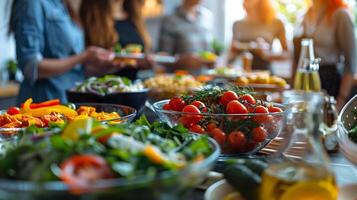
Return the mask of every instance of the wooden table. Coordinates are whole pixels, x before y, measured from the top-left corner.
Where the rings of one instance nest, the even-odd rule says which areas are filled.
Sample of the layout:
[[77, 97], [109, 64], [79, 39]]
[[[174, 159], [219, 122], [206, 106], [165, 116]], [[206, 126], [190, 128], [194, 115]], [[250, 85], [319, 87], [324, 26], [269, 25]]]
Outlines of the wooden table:
[[19, 84], [15, 82], [9, 82], [8, 84], [4, 86], [0, 86], [0, 109], [5, 109], [16, 104], [16, 100], [19, 90]]
[[19, 84], [14, 82], [9, 82], [8, 84], [4, 86], [0, 86], [0, 98], [15, 97], [16, 97], [19, 91]]

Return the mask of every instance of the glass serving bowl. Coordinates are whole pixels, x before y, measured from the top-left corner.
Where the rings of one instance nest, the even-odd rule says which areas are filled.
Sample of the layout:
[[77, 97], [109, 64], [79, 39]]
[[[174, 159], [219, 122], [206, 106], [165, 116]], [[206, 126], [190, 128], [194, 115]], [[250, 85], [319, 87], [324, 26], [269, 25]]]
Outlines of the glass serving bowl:
[[0, 199], [13, 200], [49, 200], [94, 200], [109, 199], [113, 200], [117, 199], [124, 200], [138, 199], [153, 200], [177, 200], [182, 199], [183, 195], [187, 195], [190, 191], [204, 180], [208, 172], [211, 170], [220, 154], [220, 149], [217, 143], [213, 140], [209, 138], [209, 142], [213, 149], [212, 153], [203, 160], [199, 162], [192, 163], [178, 171], [166, 171], [161, 173], [154, 177], [142, 176], [134, 177], [130, 180], [122, 178], [117, 179], [103, 180], [93, 182], [86, 191], [79, 194], [70, 190], [68, 186], [62, 182], [50, 182], [38, 183], [27, 181], [19, 181], [0, 179]]
[[[98, 112], [106, 112], [110, 113], [113, 112], [117, 112], [120, 116], [120, 118], [117, 118], [109, 120], [104, 120], [100, 122], [105, 123], [118, 123], [131, 122], [136, 116], [137, 111], [133, 108], [128, 106], [112, 104], [98, 103], [77, 103], [79, 104], [75, 104], [77, 109], [81, 106], [90, 106], [96, 108], [97, 113]], [[0, 128], [0, 143], [7, 140], [11, 139], [16, 136], [16, 134], [25, 129], [26, 128]], [[0, 111], [0, 115], [6, 112], [7, 111]]]
[[[184, 118], [199, 118], [200, 122], [203, 127], [212, 122], [214, 122], [218, 128], [222, 130], [227, 136], [224, 141], [215, 138], [220, 145], [222, 152], [221, 158], [226, 157], [247, 156], [255, 154], [263, 148], [281, 133], [285, 123], [286, 111], [279, 113], [259, 114], [261, 113], [239, 114], [218, 114], [204, 113], [198, 114], [178, 112], [179, 111], [164, 110], [163, 106], [169, 102], [169, 100], [163, 100], [153, 104], [153, 108], [161, 120], [166, 122], [171, 126], [179, 124], [184, 124]], [[239, 146], [233, 146], [230, 141], [228, 133], [240, 130], [244, 135], [246, 140], [243, 144], [238, 141]], [[266, 138], [261, 139], [259, 140], [254, 138], [252, 129], [257, 127], [262, 127], [266, 132]], [[279, 104], [273, 104], [274, 106], [278, 106], [284, 110], [284, 106]], [[202, 134], [207, 134], [214, 137], [208, 130]]]

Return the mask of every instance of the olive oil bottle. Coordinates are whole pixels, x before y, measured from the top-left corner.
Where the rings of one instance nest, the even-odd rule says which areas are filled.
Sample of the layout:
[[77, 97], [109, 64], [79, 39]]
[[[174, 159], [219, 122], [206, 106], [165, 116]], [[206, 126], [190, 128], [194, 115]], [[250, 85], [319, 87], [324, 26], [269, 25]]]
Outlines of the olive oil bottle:
[[309, 91], [316, 92], [321, 91], [321, 83], [319, 73], [319, 59], [316, 59], [314, 54], [313, 45], [313, 40], [311, 39], [303, 39], [301, 45], [301, 51], [297, 69], [294, 82], [294, 90]]

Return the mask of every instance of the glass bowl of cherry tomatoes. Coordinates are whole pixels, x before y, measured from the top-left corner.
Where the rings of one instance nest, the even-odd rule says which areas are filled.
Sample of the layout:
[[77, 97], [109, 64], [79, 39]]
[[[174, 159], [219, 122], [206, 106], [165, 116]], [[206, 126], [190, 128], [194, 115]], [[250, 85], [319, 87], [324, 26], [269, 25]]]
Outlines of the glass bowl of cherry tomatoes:
[[216, 87], [204, 88], [192, 94], [172, 98], [167, 100], [159, 101], [153, 104], [154, 109], [159, 116], [160, 120], [165, 121], [172, 126], [179, 124], [189, 129], [191, 133], [202, 134], [206, 134], [215, 139], [222, 149], [222, 157], [241, 156], [245, 156], [255, 154], [281, 133], [285, 123], [286, 113], [285, 108], [282, 104], [271, 103], [255, 99], [251, 90], [234, 86], [224, 88]]

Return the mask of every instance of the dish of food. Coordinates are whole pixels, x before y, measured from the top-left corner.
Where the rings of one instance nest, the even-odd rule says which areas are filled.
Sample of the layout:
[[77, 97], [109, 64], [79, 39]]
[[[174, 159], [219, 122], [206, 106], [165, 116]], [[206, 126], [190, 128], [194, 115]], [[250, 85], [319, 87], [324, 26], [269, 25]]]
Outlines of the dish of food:
[[92, 105], [80, 105], [76, 110], [76, 105], [72, 104], [65, 105], [61, 105], [59, 99], [50, 100], [45, 102], [37, 103], [33, 103], [31, 97], [20, 108], [16, 107], [10, 107], [7, 111], [0, 115], [0, 127], [2, 130], [14, 128], [25, 128], [33, 125], [37, 127], [48, 127], [52, 124], [63, 124], [68, 121], [72, 121], [77, 119], [81, 119], [88, 118], [92, 117], [99, 121], [110, 121], [114, 122], [117, 121], [119, 122], [129, 116], [131, 117], [135, 116], [135, 111], [136, 110], [132, 109], [131, 113], [127, 112], [125, 116], [121, 116], [118, 108], [129, 109], [129, 107], [114, 107], [108, 104], [110, 112], [103, 111], [104, 108], [96, 109], [103, 106], [102, 104]]
[[144, 82], [144, 86], [150, 89], [151, 90], [149, 96], [154, 100], [160, 100], [170, 98], [174, 96], [184, 94], [184, 93], [192, 91], [202, 86], [203, 84], [195, 79], [193, 76], [189, 75], [171, 75], [167, 74], [165, 75], [159, 75], [149, 79]]
[[262, 74], [258, 75], [252, 75], [240, 76], [236, 78], [235, 83], [240, 86], [247, 86], [251, 87], [255, 89], [267, 89], [276, 90], [289, 89], [290, 87], [284, 79], [280, 77], [276, 76], [272, 76], [268, 74]]
[[243, 73], [242, 71], [229, 67], [217, 67], [217, 68], [210, 70], [208, 70], [207, 75], [209, 75], [220, 78], [228, 78], [230, 79], [235, 78], [242, 75]]
[[200, 58], [207, 64], [214, 64], [216, 61], [218, 56], [215, 53], [207, 51], [203, 51], [199, 53]]
[[105, 103], [126, 105], [134, 108], [139, 111], [144, 105], [147, 99], [148, 89], [144, 87], [141, 81], [132, 82], [129, 78], [112, 75], [108, 75], [100, 78], [93, 77], [86, 80], [82, 83], [73, 88], [66, 91], [68, 101], [76, 103]]
[[124, 92], [137, 92], [145, 90], [145, 89], [142, 83], [140, 82], [133, 83], [129, 78], [112, 75], [106, 75], [106, 76], [98, 78], [96, 77], [92, 77], [88, 79], [76, 86], [75, 91], [84, 93], [86, 93], [84, 92], [91, 93], [103, 96], [110, 94]]
[[215, 139], [220, 145], [224, 154], [252, 154], [258, 151], [281, 132], [283, 125], [285, 114], [283, 106], [269, 103], [257, 100], [251, 95], [251, 91], [245, 88], [241, 88], [234, 86], [226, 88], [213, 87], [200, 90], [190, 94], [172, 98], [169, 100], [162, 101], [154, 103], [154, 108], [162, 120], [166, 121], [173, 125], [178, 123], [182, 124], [192, 132], [196, 133], [209, 135]]
[[173, 196], [179, 198], [179, 194], [199, 183], [212, 166], [219, 153], [219, 147], [207, 137], [189, 134], [188, 130], [180, 126], [170, 128], [167, 124], [158, 122], [151, 124], [143, 117], [134, 123], [129, 124], [109, 125], [101, 124], [91, 118], [77, 119], [65, 126], [55, 127], [44, 132], [40, 129], [27, 129], [16, 146], [8, 149], [0, 162], [0, 190], [2, 194], [14, 197], [18, 194], [14, 190], [23, 192], [32, 199], [48, 197], [58, 197], [58, 199], [75, 198], [87, 193], [94, 194], [93, 199], [102, 199], [109, 196], [119, 199], [157, 199], [159, 194]]
[[129, 44], [123, 48], [119, 43], [115, 45], [114, 50], [116, 56], [114, 60], [115, 63], [120, 63], [124, 65], [135, 66], [137, 65], [137, 60], [136, 60], [138, 56], [143, 56], [143, 49], [142, 45], [138, 44]]
[[[115, 57], [114, 63], [115, 62], [122, 63], [128, 65], [136, 65], [138, 60], [144, 60], [146, 56], [143, 52], [143, 48], [141, 45], [135, 44], [130, 44], [123, 48], [118, 44], [114, 47]], [[165, 64], [174, 63], [178, 60], [175, 56], [164, 55], [156, 54], [155, 55], [151, 55], [151, 58], [157, 63], [161, 63]]]

